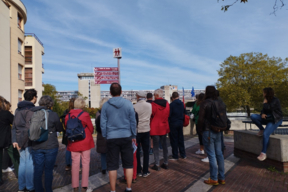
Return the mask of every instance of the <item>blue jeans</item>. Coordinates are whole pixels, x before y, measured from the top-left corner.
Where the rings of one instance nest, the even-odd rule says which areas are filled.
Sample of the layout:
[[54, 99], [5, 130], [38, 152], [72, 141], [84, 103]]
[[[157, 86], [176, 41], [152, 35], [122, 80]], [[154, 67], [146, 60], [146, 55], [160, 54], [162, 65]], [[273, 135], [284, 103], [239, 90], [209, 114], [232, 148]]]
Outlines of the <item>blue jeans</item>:
[[101, 168], [102, 170], [106, 170], [107, 168], [106, 154], [107, 153], [101, 153]]
[[58, 148], [44, 150], [46, 149], [33, 150], [32, 153], [34, 164], [34, 177], [35, 191], [38, 192], [44, 192], [44, 189], [42, 183], [42, 177], [44, 169], [45, 171], [45, 191], [48, 192], [52, 192], [52, 191], [53, 171], [58, 151]]
[[260, 115], [256, 114], [252, 114], [250, 117], [252, 121], [260, 130], [264, 130], [263, 136], [263, 144], [262, 153], [266, 153], [269, 141], [269, 137], [278, 127], [278, 126], [282, 124], [282, 119], [276, 123], [271, 122], [267, 123], [266, 127], [265, 128], [261, 125], [265, 123], [264, 122]]
[[20, 151], [20, 162], [18, 174], [18, 181], [19, 189], [20, 191], [26, 189], [31, 191], [34, 190], [34, 185], [33, 176], [34, 172], [33, 161], [31, 151], [31, 147], [26, 147], [28, 148], [22, 149]]
[[67, 150], [67, 146], [66, 149], [66, 155], [65, 153], [66, 166], [71, 166], [72, 164], [71, 152]]
[[[203, 143], [205, 148], [205, 152], [207, 153], [209, 159], [210, 171], [210, 178], [215, 181], [218, 181], [218, 179], [224, 180], [225, 178], [224, 172], [225, 174], [224, 165], [224, 159], [221, 146], [221, 134], [220, 132], [218, 133], [211, 131], [204, 131], [202, 136], [203, 138]], [[209, 138], [210, 136], [210, 140], [209, 142]], [[217, 166], [218, 163], [218, 168]]]

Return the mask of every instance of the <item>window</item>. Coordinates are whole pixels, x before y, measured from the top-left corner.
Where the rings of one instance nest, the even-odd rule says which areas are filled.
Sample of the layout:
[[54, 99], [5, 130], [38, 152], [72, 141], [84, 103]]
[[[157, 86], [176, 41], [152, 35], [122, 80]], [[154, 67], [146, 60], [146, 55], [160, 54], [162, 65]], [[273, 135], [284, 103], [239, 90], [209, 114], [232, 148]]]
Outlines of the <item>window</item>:
[[25, 68], [25, 86], [32, 86], [33, 85], [32, 81], [33, 83], [32, 79], [33, 81], [33, 73], [32, 68]]
[[18, 53], [22, 54], [22, 42], [19, 38], [18, 41]]
[[19, 28], [22, 29], [22, 20], [23, 20], [20, 14], [18, 13], [17, 23]]
[[19, 102], [22, 101], [23, 90], [18, 90], [18, 100]]
[[22, 75], [23, 67], [22, 65], [18, 64], [18, 79], [21, 80], [23, 79]]
[[25, 46], [25, 64], [30, 64], [28, 65], [32, 64], [32, 56], [33, 58], [32, 50], [32, 46]]

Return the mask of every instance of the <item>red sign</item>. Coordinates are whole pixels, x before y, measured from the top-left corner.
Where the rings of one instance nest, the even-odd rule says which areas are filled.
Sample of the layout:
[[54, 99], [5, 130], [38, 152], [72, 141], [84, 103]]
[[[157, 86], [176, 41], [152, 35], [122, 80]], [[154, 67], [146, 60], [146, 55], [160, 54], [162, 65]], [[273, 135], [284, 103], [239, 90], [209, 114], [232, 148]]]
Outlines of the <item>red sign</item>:
[[101, 80], [99, 81], [95, 81], [95, 84], [106, 84], [119, 83], [119, 81], [118, 80], [112, 81], [114, 80]]
[[94, 80], [95, 78], [95, 81], [106, 80], [119, 80], [119, 77], [117, 76], [95, 76]]
[[118, 71], [118, 67], [94, 67], [94, 72], [103, 71], [107, 72], [108, 71]]
[[107, 76], [114, 75], [119, 75], [119, 72], [96, 72], [95, 71], [94, 76], [106, 76], [109, 75]]

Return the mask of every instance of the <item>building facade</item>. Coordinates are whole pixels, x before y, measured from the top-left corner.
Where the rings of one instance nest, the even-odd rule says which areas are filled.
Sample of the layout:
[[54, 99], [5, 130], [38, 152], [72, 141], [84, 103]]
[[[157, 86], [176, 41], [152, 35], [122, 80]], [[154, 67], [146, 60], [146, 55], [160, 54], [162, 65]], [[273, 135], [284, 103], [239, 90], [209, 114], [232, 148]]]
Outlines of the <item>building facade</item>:
[[72, 98], [77, 98], [78, 96], [78, 91], [60, 91], [58, 92], [57, 92], [56, 96], [60, 99], [58, 100], [64, 101], [65, 101], [65, 102], [70, 100]]
[[33, 89], [37, 90], [37, 95], [39, 99], [42, 97], [42, 91], [44, 91], [44, 88], [42, 84], [42, 74], [44, 74], [44, 66], [42, 62], [42, 55], [44, 55], [44, 49], [43, 44], [35, 34], [25, 34], [25, 70], [24, 68], [25, 74], [25, 89]]
[[0, 1], [0, 25], [1, 23], [0, 32], [0, 59], [1, 57], [0, 66], [1, 67], [0, 74], [1, 79], [0, 84], [0, 95], [4, 97], [5, 98], [10, 100], [11, 92], [11, 85], [10, 58], [10, 29], [10, 10], [8, 6], [2, 1]]
[[100, 86], [99, 84], [95, 84], [94, 81], [94, 74], [92, 73], [81, 73], [79, 74], [78, 75], [78, 91], [80, 96], [81, 94], [84, 98], [88, 98], [85, 100], [87, 106], [93, 108], [99, 108], [99, 104], [101, 99]]
[[[42, 94], [42, 74], [44, 71], [42, 68], [42, 56], [44, 52], [43, 44], [37, 44], [37, 39], [34, 37], [25, 37], [25, 24], [27, 20], [27, 11], [25, 6], [21, 0], [0, 0], [0, 18], [1, 22], [0, 33], [0, 39], [1, 77], [1, 81], [0, 85], [1, 91], [1, 95], [11, 102], [13, 112], [17, 107], [18, 102], [23, 100], [23, 95], [26, 89], [33, 88], [37, 90], [39, 98]], [[26, 41], [28, 46], [32, 47], [33, 53], [32, 63], [26, 64], [25, 52], [26, 46]], [[32, 81], [29, 85], [28, 79]], [[28, 74], [29, 68], [31, 72]]]

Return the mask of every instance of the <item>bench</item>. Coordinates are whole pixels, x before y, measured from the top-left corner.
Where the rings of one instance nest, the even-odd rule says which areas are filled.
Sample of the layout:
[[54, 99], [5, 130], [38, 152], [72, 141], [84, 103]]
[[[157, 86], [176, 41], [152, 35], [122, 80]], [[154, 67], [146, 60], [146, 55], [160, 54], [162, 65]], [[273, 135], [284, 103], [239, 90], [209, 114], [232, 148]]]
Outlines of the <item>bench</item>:
[[[252, 130], [252, 129], [251, 125], [255, 123], [252, 122], [252, 120], [244, 120], [246, 121], [242, 121], [242, 123], [245, 123], [245, 130], [247, 130], [247, 124], [250, 124], [250, 130]], [[278, 127], [288, 127], [288, 125], [281, 125]], [[283, 122], [288, 122], [288, 119], [283, 119]]]
[[245, 158], [254, 161], [267, 167], [271, 166], [281, 171], [288, 172], [288, 135], [271, 135], [270, 138], [267, 150], [267, 158], [265, 161], [261, 162], [257, 160], [257, 157], [260, 153], [262, 149], [262, 141], [263, 137], [257, 136], [257, 132], [248, 130], [249, 131], [242, 130], [236, 131], [235, 129], [234, 134], [234, 154], [236, 157]]

